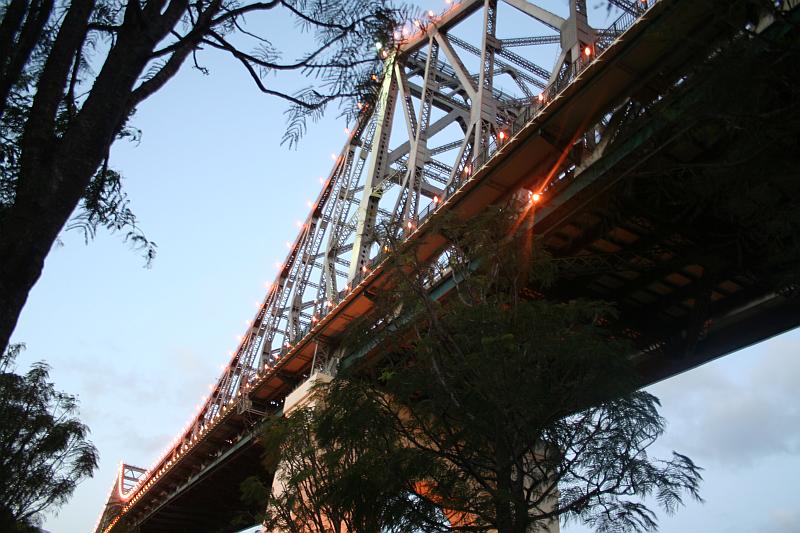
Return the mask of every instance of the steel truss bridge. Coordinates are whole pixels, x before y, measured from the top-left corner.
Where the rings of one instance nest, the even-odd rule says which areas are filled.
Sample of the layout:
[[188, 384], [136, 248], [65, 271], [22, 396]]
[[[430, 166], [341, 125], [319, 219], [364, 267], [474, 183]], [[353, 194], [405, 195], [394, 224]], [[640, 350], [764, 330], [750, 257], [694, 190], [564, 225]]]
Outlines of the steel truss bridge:
[[[377, 102], [364, 108], [277, 276], [214, 389], [190, 427], [180, 434], [173, 447], [147, 471], [123, 463], [95, 530], [101, 532], [137, 527], [143, 532], [225, 530], [241, 507], [238, 486], [243, 478], [261, 472], [257, 426], [265, 416], [280, 412], [284, 397], [307, 378], [313, 364], [323, 367], [360, 356], [338, 342], [352, 321], [370, 311], [374, 297], [391, 276], [389, 242], [414, 247], [421, 260], [438, 261], [448, 246], [431, 221], [449, 212], [465, 220], [491, 206], [538, 194], [533, 229], [565, 274], [545, 295], [532, 286], [528, 296], [562, 299], [585, 297], [614, 301], [621, 314], [614, 328], [636, 342], [646, 383], [670, 376], [800, 324], [795, 256], [786, 251], [789, 243], [765, 234], [752, 239], [764, 217], [739, 221], [723, 206], [692, 211], [682, 195], [698, 192], [679, 188], [693, 180], [720, 180], [705, 169], [730, 169], [732, 186], [741, 181], [732, 170], [753, 163], [765, 173], [741, 198], [744, 203], [768, 196], [768, 211], [777, 215], [800, 208], [799, 152], [771, 155], [768, 149], [736, 165], [748, 132], [709, 120], [701, 111], [722, 104], [718, 95], [742, 91], [738, 103], [746, 108], [754, 82], [732, 85], [716, 74], [735, 53], [752, 74], [773, 60], [768, 43], [798, 43], [798, 0], [755, 3], [743, 0], [608, 0], [616, 20], [601, 30], [588, 25], [586, 0], [569, 0], [569, 16], [562, 17], [525, 0], [464, 0], [401, 29], [401, 47], [384, 51], [385, 66]], [[444, 294], [453, 283], [444, 276], [431, 280], [432, 289]], [[543, 48], [556, 57], [554, 69], [540, 67]], [[505, 20], [524, 36], [500, 33]], [[770, 80], [780, 73], [769, 70], [759, 74]]]

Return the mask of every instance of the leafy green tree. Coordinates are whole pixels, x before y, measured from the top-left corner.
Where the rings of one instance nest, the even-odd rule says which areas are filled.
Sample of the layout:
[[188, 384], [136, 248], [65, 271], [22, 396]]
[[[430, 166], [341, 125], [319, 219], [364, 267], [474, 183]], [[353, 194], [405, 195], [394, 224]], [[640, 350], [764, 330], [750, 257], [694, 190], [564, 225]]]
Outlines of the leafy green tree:
[[[558, 302], [522, 297], [523, 289], [558, 276], [554, 264], [523, 231], [509, 236], [507, 227], [524, 227], [525, 212], [514, 209], [488, 213], [486, 221], [471, 220], [469, 226], [448, 222], [444, 228], [452, 245], [445, 277], [455, 284], [448, 301], [434, 301], [428, 289], [436, 277], [433, 268], [416, 263], [414, 250], [396, 257], [397, 283], [378, 306], [378, 312], [363, 326], [361, 340], [380, 343], [382, 357], [350, 368], [329, 385], [316, 438], [322, 445], [343, 435], [369, 435], [380, 444], [379, 459], [358, 470], [368, 479], [390, 477], [385, 467], [399, 449], [418, 467], [401, 478], [415, 496], [401, 500], [413, 508], [422, 502], [440, 505], [452, 523], [441, 530], [513, 532], [545, 531], [558, 521], [576, 520], [600, 531], [654, 531], [658, 517], [643, 500], [651, 496], [666, 512], [674, 512], [687, 496], [699, 499], [700, 469], [686, 456], [676, 453], [666, 461], [649, 457], [648, 449], [664, 431], [665, 421], [658, 413], [658, 399], [637, 389], [637, 375], [631, 362], [632, 348], [624, 339], [615, 338], [604, 325], [613, 317], [613, 309], [601, 302], [578, 301]], [[428, 532], [437, 530], [429, 523], [418, 525]], [[333, 492], [352, 490], [345, 486], [334, 486]]]
[[[421, 476], [424, 463], [416, 462], [417, 457], [405, 448], [384, 440], [380, 434], [368, 432], [351, 434], [320, 429], [319, 407], [303, 407], [294, 411], [287, 417], [268, 420], [263, 433], [264, 465], [269, 472], [275, 472], [275, 484], [270, 488], [258, 477], [247, 478], [242, 487], [244, 500], [267, 509], [262, 513], [244, 519], [242, 525], [258, 520], [270, 531], [302, 533], [350, 532], [356, 531], [415, 532], [419, 524], [441, 524], [441, 516], [437, 506], [424, 502], [410, 507], [406, 500], [413, 495], [413, 486], [408, 485], [411, 479]], [[367, 417], [371, 414], [362, 410], [361, 417]], [[322, 434], [329, 436], [323, 441], [319, 440]]]
[[23, 376], [14, 372], [14, 361], [23, 347], [18, 344], [9, 347], [0, 358], [0, 480], [0, 528], [4, 531], [33, 531], [41, 521], [43, 512], [54, 510], [65, 503], [82, 480], [91, 476], [97, 467], [98, 455], [96, 448], [87, 440], [89, 429], [76, 418], [77, 402], [75, 397], [56, 390], [49, 380], [49, 369], [44, 363], [36, 363]]
[[[390, 45], [397, 13], [382, 0], [278, 0], [241, 2], [236, 0], [155, 0], [122, 2], [117, 0], [1, 0], [0, 5], [0, 273], [0, 350], [6, 347], [29, 291], [40, 276], [45, 256], [77, 207], [77, 212], [69, 226], [84, 230], [89, 239], [99, 227], [123, 232], [130, 241], [145, 248], [148, 261], [155, 251], [154, 245], [140, 232], [121, 185], [121, 175], [109, 166], [110, 145], [119, 138], [138, 135], [128, 123], [137, 106], [164, 87], [187, 61], [205, 74], [208, 70], [200, 64], [199, 51], [210, 48], [226, 54], [242, 65], [262, 93], [288, 100], [290, 108], [285, 141], [296, 143], [308, 119], [318, 119], [332, 101], [353, 103], [344, 110], [355, 113], [355, 102], [371, 102], [377, 82], [373, 78], [381, 59], [374, 47], [376, 39]], [[282, 59], [280, 51], [270, 42], [270, 24], [294, 20], [298, 32], [312, 35], [299, 41], [309, 46], [294, 58]], [[282, 89], [274, 75], [293, 71], [314, 81], [314, 85], [292, 92]], [[282, 78], [290, 85], [298, 80]]]

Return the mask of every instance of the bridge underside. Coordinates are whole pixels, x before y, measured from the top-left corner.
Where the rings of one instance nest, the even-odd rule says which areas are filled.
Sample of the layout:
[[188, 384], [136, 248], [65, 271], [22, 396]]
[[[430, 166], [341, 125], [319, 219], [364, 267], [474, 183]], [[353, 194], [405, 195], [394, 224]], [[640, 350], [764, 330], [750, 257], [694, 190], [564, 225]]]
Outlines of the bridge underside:
[[223, 458], [224, 467], [204, 468], [199, 475], [176, 489], [176, 494], [159, 507], [139, 526], [139, 533], [174, 533], [180, 531], [199, 533], [203, 532], [214, 533], [226, 531], [234, 531], [242, 528], [234, 525], [235, 521], [241, 517], [245, 527], [254, 521], [246, 518], [254, 516], [263, 509], [250, 507], [242, 501], [240, 484], [250, 476], [260, 475], [266, 486], [270, 486], [271, 480], [263, 467], [259, 467], [263, 449], [252, 435], [242, 439], [240, 446], [228, 456]]
[[[536, 229], [559, 267], [560, 281], [537, 296], [557, 299], [594, 298], [614, 302], [619, 310], [618, 333], [633, 338], [646, 353], [641, 363], [647, 382], [661, 379], [800, 325], [800, 301], [797, 297], [800, 278], [800, 246], [796, 237], [800, 224], [800, 159], [798, 96], [800, 73], [796, 43], [784, 56], [756, 41], [744, 38], [707, 65], [699, 65], [684, 83], [642, 116], [620, 127], [619, 138], [598, 162], [582, 171], [582, 177], [551, 193], [564, 199], [562, 204], [544, 213]], [[590, 187], [576, 195], [570, 188]]]

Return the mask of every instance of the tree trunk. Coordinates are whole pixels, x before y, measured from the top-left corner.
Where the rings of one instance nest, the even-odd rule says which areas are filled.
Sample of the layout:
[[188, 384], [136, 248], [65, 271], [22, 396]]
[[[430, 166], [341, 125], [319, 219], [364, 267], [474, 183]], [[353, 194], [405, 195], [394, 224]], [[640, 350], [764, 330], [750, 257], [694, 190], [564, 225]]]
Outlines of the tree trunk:
[[[0, 229], [0, 349], [5, 350], [32, 287], [40, 277], [46, 256], [80, 199], [136, 101], [132, 100], [132, 91], [156, 45], [178, 21], [186, 8], [186, 0], [173, 0], [163, 15], [157, 11], [144, 18], [136, 3], [129, 4], [115, 44], [111, 49], [80, 112], [61, 137], [54, 137], [54, 125], [69, 71], [76, 53], [83, 45], [87, 22], [94, 6], [94, 0], [81, 0], [71, 4], [37, 86], [37, 93], [22, 137], [23, 153], [20, 175], [13, 204], [5, 211]], [[177, 69], [173, 69], [160, 81], [162, 85]]]
[[[5, 212], [0, 233], [0, 314], [0, 349], [5, 350], [30, 290], [40, 277], [45, 259], [58, 235], [78, 202], [83, 191], [91, 178], [90, 172], [81, 180], [73, 180], [70, 188], [60, 187], [56, 194], [18, 195], [13, 205]], [[35, 181], [41, 184], [55, 183], [59, 181], [55, 176], [59, 171], [52, 169], [42, 171], [39, 177], [46, 177]]]

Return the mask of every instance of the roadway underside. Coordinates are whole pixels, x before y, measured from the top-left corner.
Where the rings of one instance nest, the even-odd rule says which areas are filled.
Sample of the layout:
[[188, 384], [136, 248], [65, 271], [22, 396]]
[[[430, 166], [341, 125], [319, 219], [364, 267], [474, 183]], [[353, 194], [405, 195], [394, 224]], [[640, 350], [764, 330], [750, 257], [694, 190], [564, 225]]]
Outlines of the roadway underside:
[[787, 22], [766, 34], [729, 43], [714, 59], [694, 67], [679, 86], [637, 117], [635, 106], [602, 158], [550, 193], [561, 201], [543, 213], [535, 228], [558, 267], [558, 283], [546, 289], [533, 289], [530, 296], [558, 300], [590, 298], [613, 302], [621, 314], [613, 328], [634, 340], [643, 351], [641, 363], [647, 383], [661, 379], [800, 325], [800, 162], [800, 50], [797, 26]]
[[[654, 69], [630, 88], [629, 99], [615, 102], [617, 109], [630, 106], [615, 126], [617, 133], [594, 164], [575, 152], [575, 170], [550, 188], [536, 214], [534, 230], [558, 266], [559, 280], [548, 288], [530, 287], [528, 297], [560, 301], [578, 298], [602, 299], [614, 303], [621, 314], [611, 327], [641, 348], [641, 366], [647, 383], [661, 379], [800, 325], [800, 230], [800, 111], [800, 50], [796, 11], [765, 34], [721, 40], [716, 48], [680, 56], [684, 59]], [[238, 486], [245, 477], [264, 471], [259, 462], [259, 448], [249, 431], [257, 421], [237, 414], [196, 447], [198, 460], [186, 458], [147, 495], [127, 517], [144, 532], [188, 531], [201, 532], [234, 531], [230, 520], [244, 510]], [[558, 145], [565, 132], [548, 130], [546, 123], [490, 171], [491, 182], [535, 186], [535, 167], [524, 162], [537, 154], [527, 149], [549, 136]], [[254, 401], [281, 399], [303, 376], [308, 366], [300, 356], [287, 360], [278, 385], [264, 386], [253, 394]], [[345, 314], [330, 319], [330, 338], [344, 330], [358, 302], [355, 295]], [[470, 196], [453, 202], [453, 210], [469, 209]], [[571, 98], [592, 98], [591, 93], [574, 91]], [[633, 56], [625, 56], [628, 65], [618, 62], [614, 68], [630, 68]], [[692, 47], [692, 34], [683, 40]]]
[[[261, 466], [260, 457], [263, 451], [256, 438], [249, 435], [241, 440], [237, 449], [228, 457], [218, 463], [199, 470], [195, 477], [174, 489], [174, 495], [166, 500], [163, 504], [151, 512], [139, 527], [139, 533], [173, 533], [177, 532], [212, 533], [238, 530], [257, 521], [253, 517], [262, 510], [246, 504], [242, 501], [241, 483], [250, 476], [259, 475], [267, 486], [271, 486], [271, 477]], [[239, 516], [244, 520], [243, 524], [233, 525]]]

